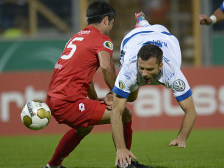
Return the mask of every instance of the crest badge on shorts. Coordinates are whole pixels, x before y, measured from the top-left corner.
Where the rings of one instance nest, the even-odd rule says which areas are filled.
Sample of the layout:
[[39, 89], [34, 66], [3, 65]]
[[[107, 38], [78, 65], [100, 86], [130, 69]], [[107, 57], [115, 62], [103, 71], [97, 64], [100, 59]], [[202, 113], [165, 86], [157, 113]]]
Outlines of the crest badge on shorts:
[[184, 81], [183, 81], [179, 79], [177, 80], [175, 80], [173, 84], [173, 89], [180, 92], [185, 90], [185, 85]]

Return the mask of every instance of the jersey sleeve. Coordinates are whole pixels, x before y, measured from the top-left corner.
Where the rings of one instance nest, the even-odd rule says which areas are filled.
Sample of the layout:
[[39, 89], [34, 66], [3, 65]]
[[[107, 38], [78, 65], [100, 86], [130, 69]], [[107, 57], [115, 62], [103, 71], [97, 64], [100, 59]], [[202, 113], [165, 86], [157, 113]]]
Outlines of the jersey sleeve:
[[96, 43], [96, 48], [95, 48], [97, 53], [99, 53], [101, 51], [108, 51], [111, 55], [112, 57], [113, 53], [113, 44], [111, 40], [108, 36], [103, 36], [99, 38], [95, 41]]
[[128, 88], [125, 89], [126, 85], [123, 80], [121, 80], [117, 77], [114, 88], [113, 87], [112, 91], [121, 97], [128, 99], [128, 98], [130, 94], [130, 90], [126, 89]]
[[220, 7], [220, 8], [224, 13], [224, 0]]
[[138, 87], [139, 86], [135, 85], [136, 83], [136, 74], [134, 70], [134, 68], [137, 68], [132, 64], [123, 64], [116, 79], [114, 88], [112, 90], [113, 92], [122, 97], [128, 99], [129, 96], [131, 92], [135, 91]]
[[188, 82], [184, 75], [180, 69], [179, 69], [174, 73], [176, 73], [175, 78], [171, 81], [171, 85], [174, 96], [178, 102], [179, 102], [186, 99], [192, 95], [192, 92]]

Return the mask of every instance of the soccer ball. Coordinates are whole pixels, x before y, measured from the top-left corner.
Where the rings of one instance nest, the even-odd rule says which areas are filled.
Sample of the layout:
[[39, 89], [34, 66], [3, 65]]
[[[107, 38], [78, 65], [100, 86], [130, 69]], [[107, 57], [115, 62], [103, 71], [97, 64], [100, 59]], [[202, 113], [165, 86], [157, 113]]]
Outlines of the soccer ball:
[[39, 100], [31, 100], [33, 101], [28, 101], [23, 108], [21, 114], [21, 119], [23, 124], [28, 128], [32, 130], [38, 130], [42, 129], [48, 125], [50, 121], [51, 117], [51, 113], [50, 109], [47, 104]]

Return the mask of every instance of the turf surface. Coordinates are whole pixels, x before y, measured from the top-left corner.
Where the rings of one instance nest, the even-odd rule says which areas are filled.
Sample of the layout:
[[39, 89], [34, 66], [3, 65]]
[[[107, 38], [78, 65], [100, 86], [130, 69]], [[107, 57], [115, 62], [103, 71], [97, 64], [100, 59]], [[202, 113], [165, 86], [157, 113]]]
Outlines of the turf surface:
[[[156, 168], [224, 168], [224, 129], [220, 129], [216, 130], [194, 130], [188, 140], [186, 149], [182, 149], [175, 147], [169, 147], [168, 145], [171, 140], [176, 137], [177, 131], [134, 132], [133, 139], [132, 151], [141, 163], [148, 165], [152, 165]], [[39, 168], [47, 163], [51, 157], [58, 142], [62, 135], [33, 135], [31, 136], [22, 136], [0, 137], [0, 168]], [[69, 168], [114, 168], [115, 150], [111, 138], [111, 133], [92, 133], [86, 137], [76, 149], [76, 150], [71, 153], [69, 157], [64, 160], [63, 165]]]

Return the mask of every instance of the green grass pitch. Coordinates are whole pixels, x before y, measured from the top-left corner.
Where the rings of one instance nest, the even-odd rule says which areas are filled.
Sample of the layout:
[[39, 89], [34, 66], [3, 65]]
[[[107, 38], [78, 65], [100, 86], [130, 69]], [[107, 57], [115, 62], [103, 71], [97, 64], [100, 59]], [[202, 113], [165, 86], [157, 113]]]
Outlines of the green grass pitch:
[[[224, 129], [211, 130], [193, 130], [187, 142], [187, 149], [182, 149], [175, 147], [169, 147], [168, 145], [171, 140], [176, 137], [177, 131], [159, 131], [139, 132], [135, 131], [133, 135], [132, 151], [138, 159], [138, 161], [144, 164], [153, 166], [156, 168], [224, 168]], [[39, 168], [47, 163], [51, 157], [58, 142], [63, 135], [32, 135], [30, 136], [14, 136], [0, 137], [0, 168]], [[69, 168], [115, 168], [114, 164], [115, 156], [115, 151], [111, 137], [111, 133], [90, 133], [70, 155], [69, 157], [64, 160], [63, 165]]]

